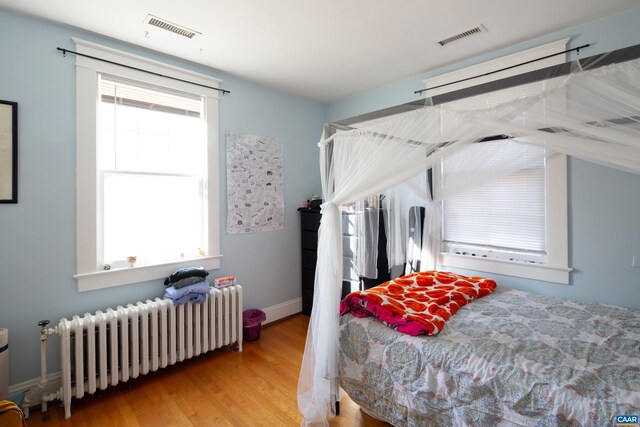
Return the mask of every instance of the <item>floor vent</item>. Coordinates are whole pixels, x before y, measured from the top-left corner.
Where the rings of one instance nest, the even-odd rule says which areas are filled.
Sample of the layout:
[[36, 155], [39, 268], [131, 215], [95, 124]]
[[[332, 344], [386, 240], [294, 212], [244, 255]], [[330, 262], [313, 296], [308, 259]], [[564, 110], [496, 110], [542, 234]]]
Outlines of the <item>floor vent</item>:
[[480, 25], [473, 28], [445, 39], [437, 42], [441, 47], [443, 47], [451, 43], [483, 32], [488, 32], [484, 25]]

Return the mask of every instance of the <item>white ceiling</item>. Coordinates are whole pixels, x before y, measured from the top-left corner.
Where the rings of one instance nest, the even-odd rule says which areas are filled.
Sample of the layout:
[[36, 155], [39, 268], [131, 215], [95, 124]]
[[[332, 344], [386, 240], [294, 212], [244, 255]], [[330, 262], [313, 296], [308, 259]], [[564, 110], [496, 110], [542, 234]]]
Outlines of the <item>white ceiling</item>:
[[[322, 102], [330, 102], [471, 57], [603, 17], [640, 5], [640, 0], [345, 0], [80, 0], [0, 0], [0, 7], [62, 23], [206, 65], [244, 79]], [[191, 40], [144, 24], [148, 13], [202, 33]], [[481, 24], [489, 31], [441, 48], [436, 42]]]

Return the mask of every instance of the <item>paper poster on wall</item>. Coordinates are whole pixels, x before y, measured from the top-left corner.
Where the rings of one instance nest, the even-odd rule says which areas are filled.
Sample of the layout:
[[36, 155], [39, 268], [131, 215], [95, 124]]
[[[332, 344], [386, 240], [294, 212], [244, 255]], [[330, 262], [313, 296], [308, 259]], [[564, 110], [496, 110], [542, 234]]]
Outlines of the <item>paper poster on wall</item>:
[[282, 141], [276, 139], [246, 134], [227, 132], [226, 136], [227, 184], [227, 204], [228, 208], [227, 223], [227, 233], [232, 234], [279, 230], [284, 228], [284, 192], [283, 145]]

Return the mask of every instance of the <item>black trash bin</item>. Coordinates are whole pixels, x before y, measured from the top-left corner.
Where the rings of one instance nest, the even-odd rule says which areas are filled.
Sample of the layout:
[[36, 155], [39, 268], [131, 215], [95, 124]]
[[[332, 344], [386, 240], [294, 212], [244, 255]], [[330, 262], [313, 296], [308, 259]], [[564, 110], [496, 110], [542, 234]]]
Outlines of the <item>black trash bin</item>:
[[262, 310], [256, 309], [248, 309], [243, 312], [243, 341], [254, 341], [259, 339], [260, 335], [261, 325], [266, 319], [266, 314]]

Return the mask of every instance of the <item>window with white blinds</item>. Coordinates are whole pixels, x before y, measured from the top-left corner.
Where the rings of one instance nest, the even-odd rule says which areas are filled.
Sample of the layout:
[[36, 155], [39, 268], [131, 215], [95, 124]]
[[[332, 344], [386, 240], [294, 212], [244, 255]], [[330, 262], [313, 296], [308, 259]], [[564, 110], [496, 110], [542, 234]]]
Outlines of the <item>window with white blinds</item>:
[[[441, 179], [446, 183], [449, 174], [459, 173], [459, 166], [464, 158], [481, 158], [482, 152], [487, 150], [487, 144], [492, 146], [491, 153], [508, 152], [512, 155], [514, 150], [521, 163], [515, 172], [494, 178], [469, 190], [457, 193], [443, 202], [443, 243], [445, 251], [457, 254], [529, 262], [544, 262], [546, 258], [545, 181], [545, 153], [543, 149], [525, 144], [516, 144], [509, 140], [495, 140], [471, 144], [459, 153], [446, 158], [441, 165]], [[487, 95], [473, 97], [449, 103], [444, 107], [462, 110], [490, 108], [505, 102], [538, 93], [545, 87], [546, 82], [537, 82], [528, 85], [497, 91]], [[536, 106], [536, 114], [544, 114], [544, 102]], [[526, 121], [528, 116], [524, 115], [513, 120]]]
[[[434, 186], [449, 194], [442, 203], [442, 240], [441, 265], [446, 268], [459, 268], [560, 283], [569, 283], [567, 213], [567, 185], [566, 156], [556, 154], [548, 157], [543, 148], [487, 137], [492, 140], [472, 144], [461, 152], [444, 160], [434, 172]], [[465, 163], [455, 156], [464, 156], [487, 160], [486, 155], [474, 154], [474, 150], [482, 150], [488, 143], [494, 146], [492, 153], [499, 157], [506, 150], [519, 150], [521, 162], [509, 173], [493, 176], [469, 190], [455, 191], [451, 189], [468, 187], [467, 183], [454, 181]], [[567, 39], [556, 42], [433, 79], [424, 81], [427, 88], [463, 77], [481, 74], [494, 69], [502, 69], [514, 64], [553, 54], [564, 49]], [[442, 107], [463, 110], [495, 107], [499, 104], [537, 93], [558, 82], [551, 79], [447, 103]], [[528, 70], [511, 69], [495, 76], [483, 77], [482, 83], [537, 68], [541, 68], [565, 62], [560, 55], [529, 64]], [[545, 114], [545, 104], [541, 101], [530, 114], [521, 115], [512, 120], [536, 128], [533, 116]], [[473, 85], [471, 81], [455, 84], [452, 90]], [[489, 160], [501, 163], [497, 157]], [[514, 157], [512, 152], [506, 158]]]

